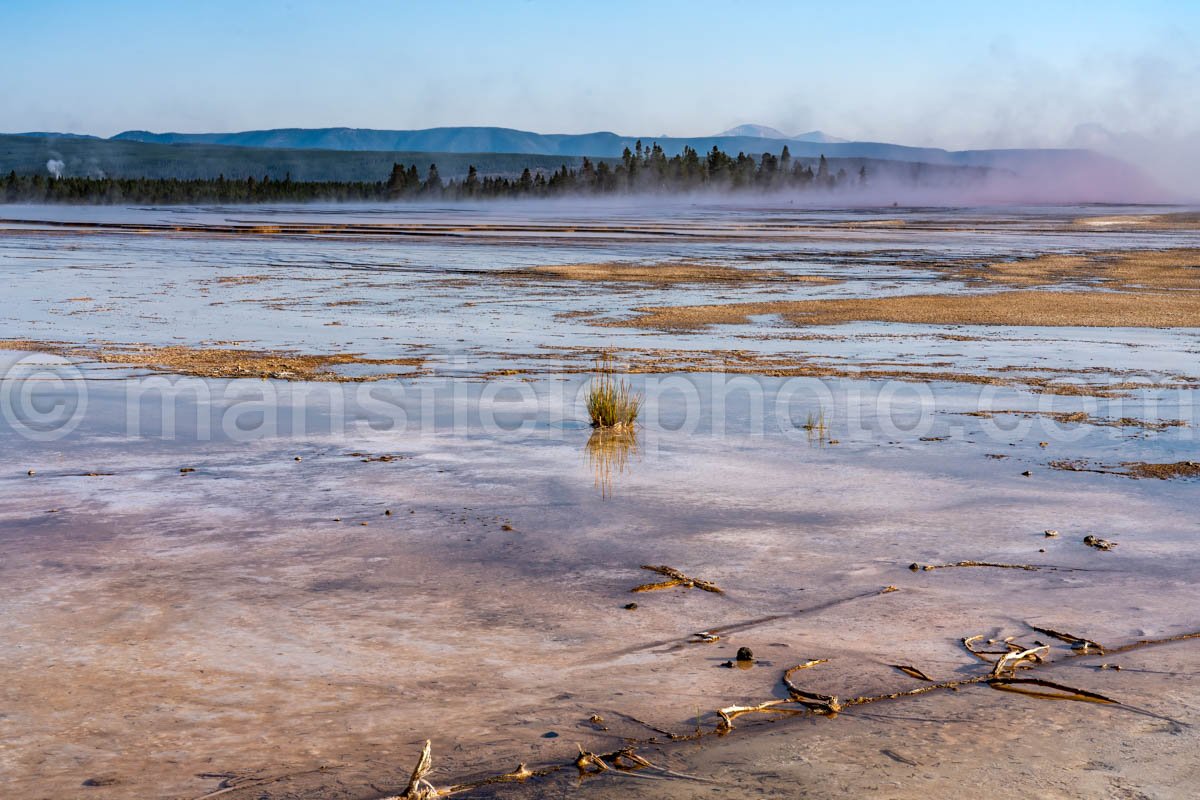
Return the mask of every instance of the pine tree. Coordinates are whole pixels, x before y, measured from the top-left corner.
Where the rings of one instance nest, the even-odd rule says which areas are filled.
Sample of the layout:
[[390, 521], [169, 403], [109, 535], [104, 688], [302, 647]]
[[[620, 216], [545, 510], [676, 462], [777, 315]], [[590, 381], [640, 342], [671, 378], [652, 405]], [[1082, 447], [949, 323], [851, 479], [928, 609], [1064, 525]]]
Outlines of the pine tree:
[[427, 176], [422, 189], [427, 193], [434, 194], [440, 194], [444, 187], [436, 166], [436, 164], [431, 163]]
[[387, 184], [387, 189], [389, 197], [394, 198], [398, 197], [403, 193], [407, 186], [407, 174], [402, 164], [394, 163]]

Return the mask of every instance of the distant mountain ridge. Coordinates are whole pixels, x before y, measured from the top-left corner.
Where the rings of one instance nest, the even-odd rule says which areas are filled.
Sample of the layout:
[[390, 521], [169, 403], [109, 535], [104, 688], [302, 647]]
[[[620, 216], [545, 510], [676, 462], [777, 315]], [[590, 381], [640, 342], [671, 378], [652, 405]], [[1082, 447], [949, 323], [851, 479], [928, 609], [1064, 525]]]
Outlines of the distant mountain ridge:
[[850, 140], [831, 136], [819, 130], [791, 135], [786, 134], [773, 127], [755, 124], [743, 124], [717, 134], [718, 137], [750, 137], [819, 143], [844, 143]]
[[[705, 152], [715, 146], [729, 153], [743, 152], [759, 154], [778, 150], [784, 143], [797, 155], [816, 156], [824, 152], [817, 145], [859, 145], [851, 150], [826, 154], [844, 157], [863, 157], [928, 162], [927, 152], [945, 152], [932, 149], [850, 142], [816, 131], [790, 136], [765, 126], [743, 125], [715, 136], [685, 137], [625, 136], [606, 131], [578, 134], [545, 134], [502, 127], [445, 127], [409, 130], [391, 130], [348, 128], [286, 128], [224, 133], [158, 133], [140, 130], [125, 131], [114, 136], [114, 140], [169, 144], [209, 144], [248, 147], [366, 151], [509, 153], [568, 156], [619, 157], [625, 148], [634, 149], [639, 140], [646, 146], [656, 141], [670, 156], [681, 152], [686, 145]], [[885, 155], [873, 151], [880, 146], [896, 150]], [[949, 160], [934, 163], [961, 163]]]
[[[261, 168], [284, 168], [297, 179], [334, 180], [376, 169], [391, 154], [399, 161], [423, 161], [436, 155], [439, 166], [452, 160], [458, 168], [474, 162], [482, 174], [508, 172], [516, 168], [555, 169], [560, 163], [577, 163], [581, 158], [618, 159], [624, 150], [657, 143], [670, 158], [689, 146], [703, 154], [715, 147], [729, 154], [779, 154], [786, 145], [794, 158], [862, 159], [950, 167], [981, 167], [1010, 174], [1037, 191], [1030, 196], [1062, 197], [1087, 201], [1157, 201], [1171, 197], [1137, 169], [1118, 159], [1083, 149], [1009, 149], [953, 151], [876, 142], [809, 141], [755, 136], [659, 137], [622, 136], [608, 131], [580, 134], [546, 134], [499, 127], [445, 127], [416, 130], [384, 130], [349, 128], [292, 128], [224, 133], [159, 133], [129, 130], [106, 140], [74, 134], [42, 133], [0, 137], [11, 150], [0, 162], [28, 169], [37, 152], [44, 169], [48, 159], [62, 160], [70, 150], [76, 158], [65, 157], [67, 174], [155, 174], [202, 177], [215, 170], [254, 175]], [[749, 127], [754, 133], [779, 133], [759, 126]], [[136, 146], [147, 148], [137, 152], [112, 149]], [[831, 138], [818, 131], [804, 135]], [[202, 159], [200, 151], [187, 148], [209, 148]]]
[[156, 133], [144, 131], [128, 131], [115, 135], [112, 140], [170, 144], [202, 144], [257, 148], [388, 152], [494, 153], [603, 158], [620, 157], [625, 148], [634, 149], [639, 140], [645, 147], [657, 142], [670, 157], [689, 146], [703, 153], [716, 147], [728, 153], [779, 153], [785, 144], [795, 157], [863, 158], [960, 166], [981, 166], [1012, 171], [1018, 175], [1054, 171], [1074, 174], [1093, 169], [1125, 170], [1125, 179], [1145, 185], [1146, 178], [1124, 163], [1086, 150], [1044, 149], [1009, 149], [952, 151], [929, 147], [916, 147], [878, 142], [818, 142], [750, 136], [664, 137], [623, 136], [607, 131], [579, 134], [546, 134], [499, 127], [443, 127], [414, 130], [386, 130], [351, 128], [290, 128], [224, 133]]
[[619, 157], [625, 148], [634, 149], [639, 140], [645, 147], [657, 142], [669, 156], [678, 154], [686, 145], [704, 153], [715, 146], [730, 154], [778, 152], [785, 143], [794, 155], [883, 158], [893, 160], [973, 165], [980, 159], [993, 166], [1017, 153], [1045, 151], [997, 150], [957, 151], [871, 142], [818, 142], [750, 136], [663, 137], [645, 136], [624, 136], [608, 131], [579, 134], [546, 134], [499, 127], [441, 127], [415, 130], [388, 130], [349, 128], [287, 128], [225, 133], [193, 133], [128, 131], [115, 135], [112, 140], [175, 144], [211, 144], [244, 147], [373, 151], [506, 153], [539, 155]]
[[441, 153], [402, 151], [339, 151], [195, 144], [161, 144], [56, 134], [0, 135], [0, 177], [13, 170], [19, 174], [52, 174], [50, 162], [58, 162], [58, 172], [65, 176], [170, 179], [207, 179], [223, 175], [228, 179], [263, 178], [282, 179], [288, 176], [297, 181], [378, 181], [386, 179], [394, 163], [416, 164], [423, 176], [431, 163], [436, 163], [443, 178], [462, 178], [473, 165], [483, 174], [517, 176], [525, 168], [550, 172], [564, 164], [576, 170], [581, 166], [581, 157], [491, 153]]

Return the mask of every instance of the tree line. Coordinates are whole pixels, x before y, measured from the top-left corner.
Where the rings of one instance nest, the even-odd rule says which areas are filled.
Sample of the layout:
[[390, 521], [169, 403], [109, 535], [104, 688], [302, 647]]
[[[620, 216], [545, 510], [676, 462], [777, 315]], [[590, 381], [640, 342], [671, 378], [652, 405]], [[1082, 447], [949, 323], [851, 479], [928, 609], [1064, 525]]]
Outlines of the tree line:
[[786, 144], [779, 155], [764, 153], [758, 158], [740, 153], [734, 158], [715, 147], [703, 156], [690, 146], [670, 158], [656, 142], [645, 148], [639, 140], [633, 150], [626, 148], [621, 158], [593, 161], [585, 157], [578, 168], [563, 166], [552, 172], [526, 168], [518, 175], [482, 175], [471, 165], [465, 177], [443, 180], [434, 163], [422, 174], [416, 165], [394, 164], [388, 179], [377, 182], [329, 181], [293, 181], [289, 175], [281, 180], [247, 178], [169, 179], [19, 175], [13, 170], [0, 184], [0, 200], [10, 203], [141, 204], [168, 204], [314, 202], [431, 201], [627, 194], [666, 194], [699, 191], [735, 191], [832, 190], [866, 185], [869, 176], [864, 165], [852, 175], [843, 168], [834, 171], [823, 154], [816, 160], [792, 159]]

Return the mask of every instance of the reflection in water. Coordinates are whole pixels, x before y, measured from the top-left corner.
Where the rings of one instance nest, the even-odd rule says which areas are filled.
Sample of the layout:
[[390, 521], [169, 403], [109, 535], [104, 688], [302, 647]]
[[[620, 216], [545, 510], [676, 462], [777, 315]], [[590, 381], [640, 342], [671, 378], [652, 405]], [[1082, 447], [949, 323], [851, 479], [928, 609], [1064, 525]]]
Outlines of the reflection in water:
[[629, 426], [619, 428], [602, 428], [594, 430], [587, 442], [585, 448], [589, 463], [595, 474], [595, 484], [605, 499], [613, 495], [613, 478], [624, 473], [628, 467], [630, 459], [638, 455], [637, 431]]

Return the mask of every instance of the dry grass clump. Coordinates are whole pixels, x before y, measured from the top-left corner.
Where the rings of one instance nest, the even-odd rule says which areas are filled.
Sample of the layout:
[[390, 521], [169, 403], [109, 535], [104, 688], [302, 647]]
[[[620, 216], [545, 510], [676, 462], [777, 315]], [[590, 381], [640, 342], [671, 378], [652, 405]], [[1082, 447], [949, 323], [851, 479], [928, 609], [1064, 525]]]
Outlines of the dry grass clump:
[[633, 426], [638, 416], [643, 400], [642, 395], [633, 391], [631, 384], [624, 380], [615, 377], [613, 360], [607, 353], [598, 360], [596, 369], [597, 373], [589, 388], [587, 396], [587, 408], [592, 427], [597, 428], [618, 428]]

